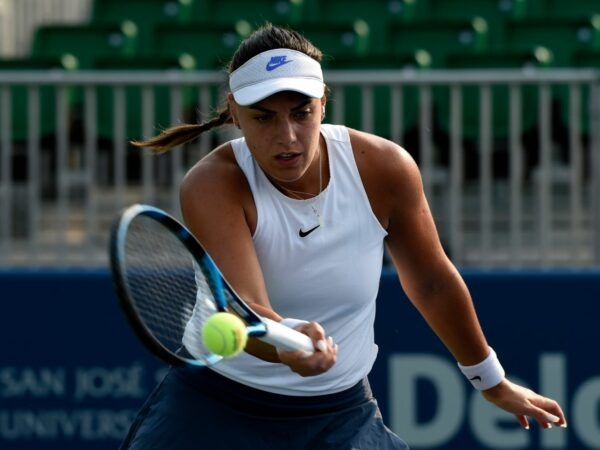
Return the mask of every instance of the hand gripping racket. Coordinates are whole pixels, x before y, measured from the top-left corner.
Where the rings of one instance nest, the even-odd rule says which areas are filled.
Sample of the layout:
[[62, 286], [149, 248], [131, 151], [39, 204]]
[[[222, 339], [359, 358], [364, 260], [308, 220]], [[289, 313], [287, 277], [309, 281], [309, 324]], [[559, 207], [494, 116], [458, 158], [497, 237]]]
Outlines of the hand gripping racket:
[[126, 209], [114, 224], [110, 238], [110, 262], [114, 285], [123, 311], [134, 331], [146, 347], [155, 355], [169, 364], [178, 365], [208, 366], [217, 363], [222, 357], [207, 350], [202, 342], [202, 326], [208, 317], [217, 312], [234, 312], [245, 322], [248, 335], [255, 337], [280, 349], [314, 351], [313, 343], [309, 337], [275, 321], [259, 316], [238, 296], [223, 277], [214, 262], [187, 228], [165, 212], [155, 207], [137, 204]]

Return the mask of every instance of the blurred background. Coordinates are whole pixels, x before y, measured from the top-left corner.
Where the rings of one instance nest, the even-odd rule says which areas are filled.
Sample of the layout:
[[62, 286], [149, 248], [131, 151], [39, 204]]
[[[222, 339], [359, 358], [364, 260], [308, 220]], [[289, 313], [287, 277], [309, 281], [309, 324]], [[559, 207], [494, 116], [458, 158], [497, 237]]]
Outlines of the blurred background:
[[234, 131], [224, 129], [165, 157], [150, 157], [128, 145], [129, 140], [152, 136], [171, 124], [208, 119], [223, 99], [226, 64], [240, 41], [265, 21], [296, 27], [324, 51], [327, 80], [332, 89], [327, 120], [374, 132], [402, 144], [418, 160], [441, 236], [452, 259], [462, 267], [579, 267], [600, 265], [600, 198], [594, 134], [599, 129], [595, 69], [600, 61], [600, 5], [594, 0], [330, 0], [229, 0], [1, 0], [0, 5], [0, 265], [105, 265], [106, 226], [120, 208], [136, 200], [156, 204], [177, 215], [177, 186], [186, 168], [220, 142], [231, 137]]
[[518, 379], [561, 400], [576, 419], [570, 429], [526, 434], [481, 402], [455, 374], [454, 364], [418, 318], [400, 326], [391, 317], [414, 316], [391, 269], [383, 271], [381, 298], [377, 327], [381, 353], [371, 378], [387, 422], [416, 448], [600, 449], [600, 362], [585, 344], [596, 341], [600, 270], [600, 0], [0, 0], [0, 295], [4, 308], [0, 325], [0, 448], [115, 448], [141, 401], [164, 369], [138, 346], [119, 314], [108, 274], [107, 244], [109, 227], [121, 208], [137, 201], [156, 205], [179, 217], [178, 186], [187, 169], [216, 145], [237, 135], [233, 127], [208, 132], [198, 141], [158, 157], [133, 148], [128, 141], [154, 135], [172, 124], [208, 120], [223, 100], [227, 89], [225, 69], [239, 42], [266, 21], [296, 28], [323, 50], [325, 78], [332, 91], [325, 120], [379, 134], [402, 145], [415, 157], [422, 171], [424, 185], [445, 249], [467, 279], [491, 342]]

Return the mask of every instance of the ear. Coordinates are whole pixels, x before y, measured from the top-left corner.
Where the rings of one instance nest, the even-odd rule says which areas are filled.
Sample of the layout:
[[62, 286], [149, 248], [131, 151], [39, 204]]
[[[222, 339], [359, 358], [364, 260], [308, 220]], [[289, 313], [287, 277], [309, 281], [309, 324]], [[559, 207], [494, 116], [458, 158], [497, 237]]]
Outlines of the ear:
[[234, 126], [235, 126], [239, 129], [240, 128], [239, 123], [237, 112], [237, 104], [235, 101], [232, 93], [228, 93], [227, 99], [229, 110]]

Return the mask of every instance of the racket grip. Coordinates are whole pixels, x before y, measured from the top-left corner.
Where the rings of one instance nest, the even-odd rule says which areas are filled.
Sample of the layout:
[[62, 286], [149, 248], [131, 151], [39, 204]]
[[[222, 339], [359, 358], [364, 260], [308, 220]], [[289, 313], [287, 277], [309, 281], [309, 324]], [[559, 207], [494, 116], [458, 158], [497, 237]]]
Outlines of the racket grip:
[[314, 353], [314, 346], [311, 339], [306, 335], [270, 319], [262, 317], [262, 319], [267, 328], [267, 333], [264, 335], [259, 337], [259, 339], [280, 349], [290, 351], [303, 350], [310, 353]]

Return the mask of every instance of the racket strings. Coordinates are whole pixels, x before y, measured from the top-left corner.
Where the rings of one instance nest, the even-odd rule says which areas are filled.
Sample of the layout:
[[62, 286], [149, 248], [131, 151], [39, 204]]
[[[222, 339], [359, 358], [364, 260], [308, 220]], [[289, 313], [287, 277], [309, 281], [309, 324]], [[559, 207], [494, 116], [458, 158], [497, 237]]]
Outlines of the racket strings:
[[209, 354], [202, 344], [201, 331], [202, 325], [207, 318], [216, 311], [215, 301], [205, 275], [199, 266], [195, 264], [190, 253], [177, 236], [153, 219], [140, 215], [130, 225], [126, 243], [126, 256], [125, 267], [129, 293], [139, 314], [147, 329], [161, 344], [173, 353], [178, 352], [183, 343], [191, 354], [197, 358], [203, 358]]

